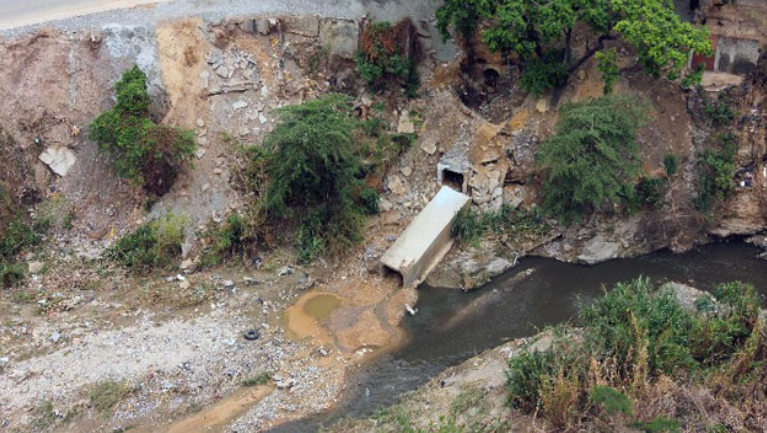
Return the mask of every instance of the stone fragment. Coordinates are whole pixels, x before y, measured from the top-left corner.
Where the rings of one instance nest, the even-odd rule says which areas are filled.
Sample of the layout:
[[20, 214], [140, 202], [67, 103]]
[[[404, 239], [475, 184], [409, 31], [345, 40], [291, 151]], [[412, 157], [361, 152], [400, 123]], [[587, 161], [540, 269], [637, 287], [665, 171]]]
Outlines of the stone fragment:
[[42, 271], [44, 267], [44, 263], [38, 261], [28, 262], [28, 269], [29, 273], [33, 274], [37, 274], [41, 272]]
[[387, 184], [388, 189], [397, 195], [402, 195], [406, 192], [405, 187], [398, 175], [391, 175]]
[[69, 149], [65, 147], [55, 146], [50, 146], [38, 158], [49, 167], [54, 173], [60, 176], [65, 176], [76, 161], [74, 153]]

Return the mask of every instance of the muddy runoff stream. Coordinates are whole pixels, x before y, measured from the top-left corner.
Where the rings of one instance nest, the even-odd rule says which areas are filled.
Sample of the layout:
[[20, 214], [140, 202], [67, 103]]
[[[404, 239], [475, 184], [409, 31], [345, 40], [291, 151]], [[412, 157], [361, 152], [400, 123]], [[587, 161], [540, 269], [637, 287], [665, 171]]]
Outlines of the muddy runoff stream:
[[579, 300], [587, 303], [600, 296], [604, 288], [643, 275], [656, 282], [673, 281], [685, 283], [704, 290], [711, 290], [721, 283], [737, 280], [753, 283], [761, 293], [767, 294], [767, 262], [756, 257], [760, 250], [741, 241], [708, 245], [687, 253], [677, 255], [664, 251], [633, 259], [614, 260], [590, 267], [563, 263], [551, 259], [529, 258], [521, 260], [519, 265], [483, 288], [467, 293], [423, 286], [419, 288], [418, 313], [405, 319], [403, 324], [410, 337], [405, 345], [362, 368], [351, 377], [346, 397], [333, 411], [284, 425], [271, 432], [315, 432], [343, 418], [358, 418], [372, 415], [377, 410], [396, 402], [397, 397], [422, 385], [449, 367], [457, 365], [483, 351], [499, 345], [509, 340], [533, 335], [541, 328], [574, 319]]

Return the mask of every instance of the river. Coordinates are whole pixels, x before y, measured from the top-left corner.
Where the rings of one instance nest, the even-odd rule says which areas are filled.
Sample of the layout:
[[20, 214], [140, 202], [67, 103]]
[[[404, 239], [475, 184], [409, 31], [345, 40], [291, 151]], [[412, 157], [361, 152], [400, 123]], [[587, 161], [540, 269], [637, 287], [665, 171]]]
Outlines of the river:
[[541, 328], [575, 319], [578, 302], [590, 302], [616, 283], [645, 276], [658, 283], [669, 281], [685, 283], [704, 290], [711, 290], [721, 283], [737, 280], [752, 283], [762, 293], [767, 295], [767, 262], [756, 257], [760, 249], [742, 242], [735, 241], [707, 245], [681, 255], [663, 251], [637, 258], [613, 260], [593, 266], [574, 265], [543, 258], [524, 258], [519, 265], [480, 289], [467, 293], [423, 286], [419, 288], [418, 314], [403, 321], [410, 338], [402, 348], [380, 358], [356, 372], [351, 379], [346, 397], [338, 407], [330, 412], [281, 426], [272, 432], [312, 432], [343, 418], [356, 418], [370, 416], [378, 409], [393, 404], [402, 393], [414, 390], [446, 369], [509, 340], [534, 335]]

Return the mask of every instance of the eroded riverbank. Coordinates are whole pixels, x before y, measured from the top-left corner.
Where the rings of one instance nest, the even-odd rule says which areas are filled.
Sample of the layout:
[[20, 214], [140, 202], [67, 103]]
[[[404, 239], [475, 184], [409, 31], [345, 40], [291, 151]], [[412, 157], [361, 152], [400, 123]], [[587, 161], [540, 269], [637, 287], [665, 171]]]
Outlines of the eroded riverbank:
[[321, 416], [287, 424], [272, 431], [279, 432], [307, 432], [330, 426], [343, 418], [363, 418], [374, 414], [376, 410], [394, 403], [402, 394], [416, 389], [445, 370], [487, 350], [519, 338], [532, 336], [545, 327], [570, 320], [574, 317], [579, 302], [590, 302], [602, 294], [605, 287], [643, 275], [655, 282], [675, 281], [693, 285], [704, 290], [710, 290], [724, 282], [739, 280], [751, 283], [763, 294], [767, 294], [767, 262], [757, 258], [759, 249], [742, 241], [706, 245], [684, 254], [676, 254], [664, 251], [632, 259], [613, 260], [593, 266], [572, 265], [549, 259], [531, 257], [521, 260], [519, 265], [481, 289], [466, 293], [460, 291], [426, 287], [419, 288], [418, 314], [402, 321], [411, 339], [400, 349], [380, 358], [353, 374], [347, 383], [347, 395], [337, 409]]

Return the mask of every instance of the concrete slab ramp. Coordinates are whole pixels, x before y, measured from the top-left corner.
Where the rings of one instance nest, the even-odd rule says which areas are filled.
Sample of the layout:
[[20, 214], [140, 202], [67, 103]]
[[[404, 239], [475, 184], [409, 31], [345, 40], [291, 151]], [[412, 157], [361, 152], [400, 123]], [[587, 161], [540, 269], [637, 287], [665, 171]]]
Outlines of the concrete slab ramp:
[[412, 287], [417, 285], [425, 279], [428, 274], [442, 259], [452, 246], [453, 242], [451, 235], [452, 223], [456, 215], [470, 204], [469, 197], [448, 187], [443, 187], [433, 199], [411, 223], [384, 255], [381, 259], [382, 272], [395, 272], [401, 276], [403, 287]]

